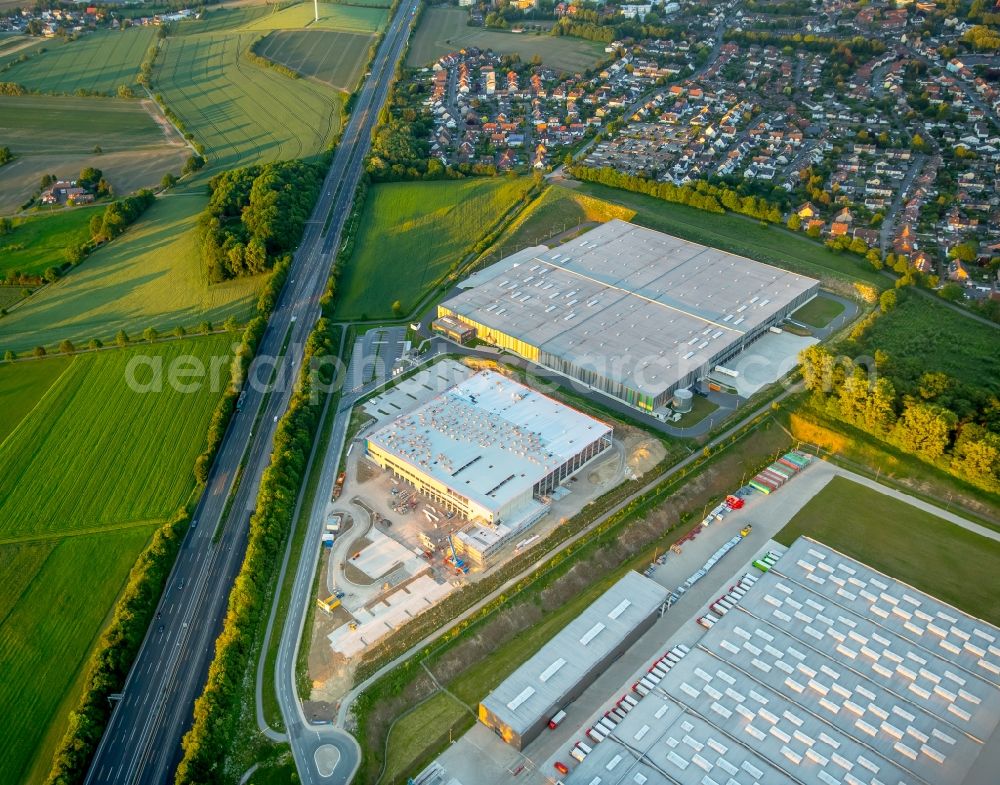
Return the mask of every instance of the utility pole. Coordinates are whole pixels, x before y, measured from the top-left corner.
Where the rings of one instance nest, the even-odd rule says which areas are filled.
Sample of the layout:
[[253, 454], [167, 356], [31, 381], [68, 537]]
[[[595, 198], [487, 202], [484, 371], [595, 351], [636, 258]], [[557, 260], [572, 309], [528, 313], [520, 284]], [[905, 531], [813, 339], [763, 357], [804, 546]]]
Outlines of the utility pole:
[[317, 22], [319, 21], [318, 2], [318, 0], [314, 0], [314, 21]]

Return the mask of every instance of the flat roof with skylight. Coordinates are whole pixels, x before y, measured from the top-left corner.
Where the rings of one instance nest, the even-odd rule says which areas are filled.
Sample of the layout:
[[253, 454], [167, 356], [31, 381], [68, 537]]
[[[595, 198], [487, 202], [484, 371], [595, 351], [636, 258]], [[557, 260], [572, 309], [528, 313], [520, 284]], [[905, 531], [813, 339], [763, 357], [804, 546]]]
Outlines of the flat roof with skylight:
[[1000, 721], [1000, 630], [808, 538], [800, 538], [730, 611], [720, 618], [656, 686], [565, 780], [567, 785], [614, 785], [637, 782], [653, 785], [737, 782], [741, 785], [898, 785], [980, 785], [983, 781], [974, 764], [985, 748], [996, 743]]
[[483, 708], [488, 712], [490, 722], [510, 731], [519, 738], [526, 736], [541, 722], [548, 721], [554, 706], [557, 710], [571, 697], [595, 667], [614, 654], [653, 618], [667, 598], [668, 592], [656, 582], [630, 571], [488, 695], [482, 702], [480, 716], [484, 717]]
[[404, 468], [447, 489], [448, 498], [464, 502], [470, 499], [488, 522], [513, 503], [529, 504], [535, 485], [570, 462], [572, 471], [611, 445], [612, 427], [494, 371], [481, 371], [410, 413], [402, 415], [367, 438], [369, 454], [381, 465]]
[[[574, 369], [591, 370], [608, 382], [606, 391], [623, 398], [616, 386], [656, 399], [687, 381], [690, 374], [736, 352], [743, 344], [813, 296], [818, 288], [818, 281], [762, 263], [615, 219], [608, 222], [553, 250], [543, 246], [525, 249], [469, 277], [465, 290], [440, 306], [439, 315], [451, 314], [476, 326], [480, 338], [505, 345], [550, 368], [563, 363], [571, 376]], [[506, 344], [497, 334], [510, 337]]]

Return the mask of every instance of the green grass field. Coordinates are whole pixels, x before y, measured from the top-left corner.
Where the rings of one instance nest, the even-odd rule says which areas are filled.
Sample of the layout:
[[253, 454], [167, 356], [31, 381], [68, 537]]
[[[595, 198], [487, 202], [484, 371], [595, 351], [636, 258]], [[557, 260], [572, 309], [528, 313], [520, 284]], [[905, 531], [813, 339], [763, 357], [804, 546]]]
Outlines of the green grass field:
[[5, 276], [8, 271], [15, 270], [25, 274], [40, 275], [49, 266], [61, 266], [65, 261], [65, 250], [90, 240], [89, 222], [92, 215], [100, 213], [105, 208], [97, 207], [61, 209], [45, 214], [14, 220], [14, 230], [0, 238], [0, 276]]
[[312, 77], [326, 83], [339, 90], [350, 92], [357, 86], [366, 66], [368, 53], [373, 39], [371, 35], [317, 30], [299, 31], [273, 31], [256, 48], [257, 53], [273, 61], [284, 65], [305, 76]]
[[72, 361], [71, 357], [59, 356], [47, 359], [43, 362], [32, 362], [15, 366], [8, 364], [0, 365], [0, 401], [3, 405], [4, 416], [0, 421], [0, 448], [9, 434], [37, 404], [42, 393], [50, 387]]
[[386, 22], [388, 8], [353, 6], [321, 2], [319, 6], [319, 20], [314, 22], [314, 6], [312, 2], [301, 2], [279, 11], [259, 16], [243, 25], [243, 29], [260, 31], [298, 29], [308, 28], [312, 30], [338, 30], [347, 32], [368, 33], [377, 32]]
[[936, 301], [920, 296], [915, 292], [904, 292], [895, 310], [878, 318], [860, 341], [861, 346], [871, 351], [876, 347], [888, 353], [891, 359], [891, 376], [914, 383], [923, 372], [941, 371], [970, 385], [983, 388], [1000, 395], [1000, 353], [997, 348], [1000, 341], [1000, 330], [976, 322]]
[[[588, 214], [607, 221], [599, 216], [617, 217], [692, 241], [741, 255], [832, 283], [860, 280], [883, 289], [887, 283], [868, 264], [856, 257], [835, 254], [819, 244], [776, 227], [764, 228], [759, 223], [734, 215], [718, 215], [682, 205], [671, 204], [651, 197], [595, 184], [579, 183], [575, 189], [557, 188], [556, 194], [543, 206], [558, 225], [569, 224], [574, 214], [588, 221]], [[580, 196], [593, 197], [596, 201], [580, 203]], [[546, 225], [545, 215], [536, 219], [536, 225]], [[559, 203], [566, 199], [578, 203], [578, 207]]]
[[66, 338], [82, 345], [95, 336], [110, 344], [119, 328], [136, 337], [149, 325], [163, 332], [179, 325], [192, 329], [205, 319], [217, 324], [232, 315], [242, 320], [250, 315], [256, 294], [265, 281], [264, 276], [237, 279], [216, 284], [209, 284], [201, 261], [195, 219], [206, 203], [203, 194], [181, 195], [161, 197], [125, 235], [97, 251], [60, 281], [36, 295], [32, 300], [0, 320], [0, 352], [10, 349], [20, 352], [41, 345], [53, 345]]
[[810, 500], [775, 538], [786, 546], [802, 535], [807, 535], [896, 578], [994, 624], [1000, 623], [1000, 543], [974, 533], [901, 501], [841, 477], [835, 477], [823, 490]]
[[3, 80], [19, 83], [32, 90], [49, 93], [74, 93], [78, 88], [113, 96], [120, 84], [135, 88], [140, 65], [157, 31], [152, 27], [131, 27], [121, 31], [101, 30], [83, 35], [78, 40], [62, 43], [51, 41], [46, 44], [47, 51], [33, 56], [26, 62], [16, 64], [3, 74]]
[[545, 65], [572, 73], [581, 72], [593, 66], [607, 56], [602, 49], [604, 45], [578, 38], [558, 37], [528, 33], [519, 34], [481, 27], [468, 27], [469, 14], [465, 8], [431, 7], [425, 10], [411, 43], [405, 64], [412, 67], [428, 66], [439, 57], [465, 47], [475, 47], [492, 50], [500, 54], [518, 54], [524, 62], [539, 54]]
[[792, 318], [807, 325], [817, 328], [824, 328], [834, 319], [843, 313], [845, 306], [839, 301], [823, 296], [817, 296], [792, 314]]
[[192, 465], [203, 444], [208, 421], [220, 393], [207, 388], [185, 395], [166, 386], [163, 392], [142, 394], [130, 390], [124, 379], [129, 360], [142, 354], [163, 359], [166, 368], [180, 354], [194, 355], [207, 364], [213, 356], [227, 357], [231, 336], [217, 336], [0, 366], [0, 410], [15, 412], [16, 423], [0, 444], [0, 465], [4, 466], [0, 496], [0, 649], [0, 705], [11, 736], [0, 764], [1, 782], [41, 781], [80, 685], [81, 670], [133, 562], [157, 526], [184, 502], [194, 485]]
[[339, 94], [309, 80], [292, 79], [272, 69], [254, 66], [245, 59], [244, 52], [259, 35], [246, 32], [192, 34], [168, 38], [154, 73], [154, 83], [168, 105], [184, 122], [187, 128], [206, 148], [206, 153], [214, 168], [225, 169], [266, 161], [310, 157], [327, 149], [340, 125], [342, 104]]
[[376, 184], [370, 188], [353, 254], [340, 280], [337, 310], [338, 318], [392, 316], [391, 304], [399, 299], [405, 313], [417, 305], [422, 296], [439, 282], [482, 233], [486, 232], [525, 192], [531, 183], [529, 179], [494, 178], [453, 181]]
[[[74, 179], [85, 166], [100, 168], [117, 193], [129, 193], [141, 187], [157, 185], [167, 170], [178, 174], [191, 151], [180, 136], [168, 125], [153, 101], [128, 101], [106, 98], [29, 95], [18, 97], [0, 97], [0, 140], [17, 154], [14, 161], [0, 168], [0, 214], [12, 213], [38, 190], [41, 177], [48, 174]], [[102, 153], [94, 154], [95, 145], [100, 145]]]

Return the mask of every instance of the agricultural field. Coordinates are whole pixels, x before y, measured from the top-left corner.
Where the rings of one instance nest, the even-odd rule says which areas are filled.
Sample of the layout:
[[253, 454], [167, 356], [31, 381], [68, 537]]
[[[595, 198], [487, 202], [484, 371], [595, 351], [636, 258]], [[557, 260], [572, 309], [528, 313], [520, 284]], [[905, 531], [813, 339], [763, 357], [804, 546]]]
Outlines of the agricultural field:
[[[672, 204], [647, 196], [592, 183], [576, 183], [572, 190], [560, 189], [563, 198], [578, 201], [582, 194], [607, 204], [605, 212], [615, 212], [617, 217], [692, 241], [717, 248], [823, 280], [828, 285], [844, 290], [848, 281], [860, 280], [881, 289], [887, 285], [886, 281], [861, 258], [846, 254], [835, 254], [817, 242], [775, 226], [763, 227], [756, 221], [732, 214], [720, 215], [682, 205]], [[561, 216], [573, 212], [573, 208], [549, 203], [549, 209], [556, 209]]]
[[15, 270], [28, 275], [41, 275], [49, 266], [59, 266], [65, 263], [65, 253], [67, 249], [86, 242], [90, 239], [89, 222], [92, 216], [101, 212], [105, 208], [99, 206], [64, 209], [57, 209], [50, 213], [14, 219], [14, 227], [11, 232], [0, 237], [0, 277], [4, 277], [9, 272]]
[[185, 501], [194, 486], [192, 465], [203, 444], [207, 425], [221, 388], [182, 394], [166, 386], [160, 393], [133, 392], [125, 382], [126, 365], [135, 355], [150, 355], [168, 362], [181, 355], [194, 355], [207, 365], [213, 357], [229, 358], [231, 336], [223, 335], [0, 366], [0, 410], [15, 412], [16, 421], [0, 443], [0, 465], [5, 466], [0, 496], [0, 668], [6, 677], [0, 681], [0, 704], [11, 740], [0, 763], [1, 782], [41, 781], [80, 685], [82, 668], [132, 564], [157, 527]]
[[464, 47], [490, 49], [499, 54], [518, 54], [524, 62], [537, 55], [541, 56], [545, 65], [572, 73], [582, 72], [592, 67], [607, 56], [603, 50], [604, 44], [568, 37], [556, 37], [531, 33], [514, 33], [480, 27], [468, 27], [469, 14], [465, 8], [431, 7], [425, 10], [412, 40], [405, 64], [411, 67], [428, 66], [440, 56]]
[[859, 342], [862, 348], [872, 352], [876, 347], [890, 355], [892, 378], [914, 382], [926, 371], [941, 371], [974, 387], [984, 388], [995, 394], [1000, 394], [1000, 354], [997, 350], [1000, 330], [974, 321], [939, 302], [922, 296], [917, 292], [903, 292], [895, 309], [877, 319]]
[[875, 568], [994, 624], [1000, 623], [1000, 542], [984, 537], [899, 500], [841, 477], [835, 477], [823, 490], [810, 500], [775, 538], [786, 546], [801, 535], [807, 535]]
[[[30, 95], [18, 97], [0, 97], [0, 138], [17, 156], [12, 162], [0, 168], [0, 214], [11, 214], [38, 191], [41, 176], [50, 174], [73, 179], [85, 166], [100, 168], [117, 194], [123, 194], [158, 184], [164, 173], [171, 171], [177, 174], [192, 151], [166, 120], [154, 102], [128, 100]], [[95, 145], [100, 145], [101, 153], [94, 153]]]
[[476, 241], [477, 233], [485, 233], [520, 199], [530, 186], [530, 178], [495, 178], [454, 181], [393, 183], [373, 185], [369, 190], [353, 254], [339, 281], [337, 316], [343, 318], [369, 318], [392, 315], [392, 303], [399, 299], [404, 314], [414, 308], [425, 294], [439, 283]]
[[168, 37], [155, 69], [153, 81], [167, 104], [183, 121], [188, 130], [206, 147], [206, 154], [215, 169], [229, 169], [257, 162], [309, 157], [326, 150], [340, 126], [342, 103], [338, 94], [309, 80], [294, 80], [269, 68], [258, 67], [247, 62], [243, 53], [260, 36], [251, 32], [235, 33], [217, 32]]
[[293, 70], [304, 76], [314, 78], [342, 91], [352, 92], [358, 84], [368, 61], [368, 52], [374, 39], [372, 35], [315, 30], [299, 31], [275, 31], [268, 34], [255, 48], [256, 53]]
[[[12, 61], [20, 59], [22, 55], [26, 57], [31, 55], [44, 46], [46, 42], [37, 38], [27, 36], [22, 34], [0, 33], [0, 69]], [[0, 0], [0, 12], [4, 6], [4, 0]]]
[[195, 218], [205, 205], [205, 195], [177, 193], [158, 199], [141, 220], [121, 237], [94, 252], [86, 261], [59, 281], [36, 295], [32, 300], [0, 320], [0, 350], [27, 351], [37, 345], [51, 346], [66, 338], [82, 345], [95, 336], [109, 344], [119, 329], [136, 336], [150, 325], [163, 332], [179, 325], [192, 329], [205, 319], [219, 324], [230, 315], [242, 320], [250, 314], [257, 292], [264, 282], [264, 276], [237, 279], [216, 284], [209, 283], [202, 264]]
[[262, 15], [243, 25], [242, 29], [261, 31], [292, 29], [331, 30], [360, 33], [375, 33], [386, 23], [388, 3], [385, 7], [369, 7], [320, 2], [319, 7], [319, 20], [314, 22], [314, 6], [312, 2], [302, 2], [272, 13]]
[[154, 27], [131, 27], [121, 31], [101, 30], [83, 35], [78, 40], [61, 43], [54, 40], [47, 42], [45, 53], [36, 54], [25, 62], [15, 64], [3, 74], [3, 81], [18, 82], [34, 92], [71, 94], [78, 90], [96, 91], [105, 95], [114, 95], [121, 84], [137, 89], [136, 78], [145, 55], [156, 34]]

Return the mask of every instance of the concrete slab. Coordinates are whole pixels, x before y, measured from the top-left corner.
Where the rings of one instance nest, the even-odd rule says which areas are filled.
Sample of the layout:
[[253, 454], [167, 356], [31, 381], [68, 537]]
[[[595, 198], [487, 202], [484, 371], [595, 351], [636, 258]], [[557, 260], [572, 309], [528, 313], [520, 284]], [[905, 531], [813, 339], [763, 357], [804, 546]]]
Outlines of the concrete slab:
[[726, 368], [740, 372], [736, 379], [714, 373], [720, 380], [736, 387], [740, 396], [744, 398], [749, 397], [763, 387], [775, 382], [796, 367], [798, 354], [805, 348], [818, 342], [818, 338], [793, 335], [787, 332], [777, 334], [769, 332], [755, 342], [743, 352], [724, 364]]

